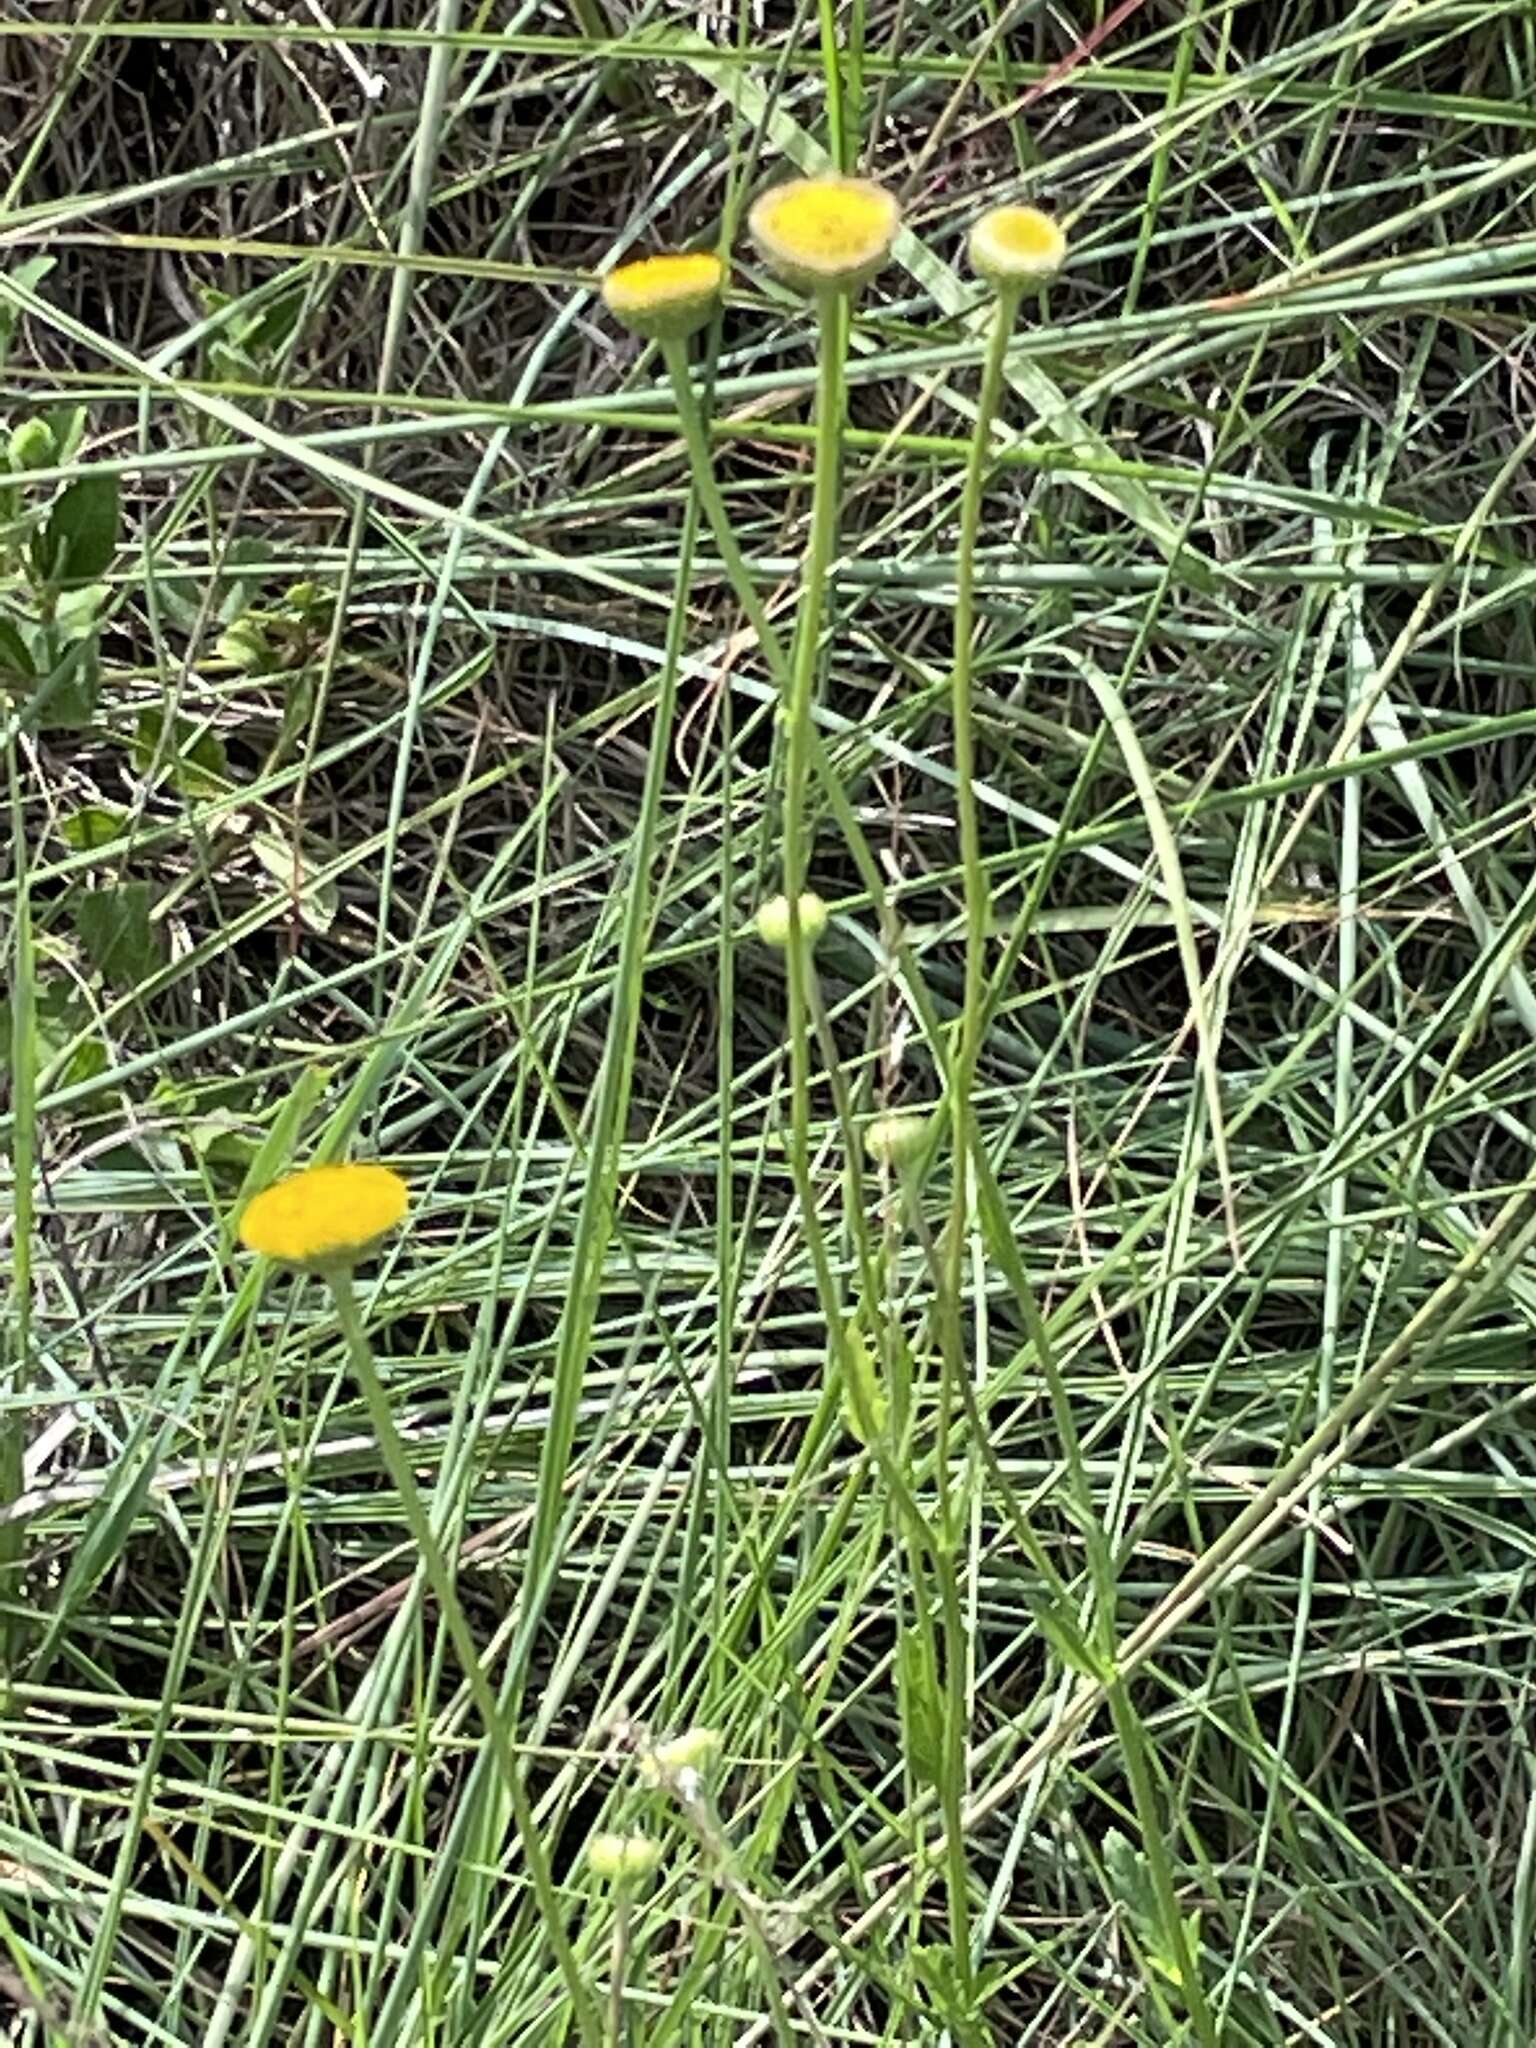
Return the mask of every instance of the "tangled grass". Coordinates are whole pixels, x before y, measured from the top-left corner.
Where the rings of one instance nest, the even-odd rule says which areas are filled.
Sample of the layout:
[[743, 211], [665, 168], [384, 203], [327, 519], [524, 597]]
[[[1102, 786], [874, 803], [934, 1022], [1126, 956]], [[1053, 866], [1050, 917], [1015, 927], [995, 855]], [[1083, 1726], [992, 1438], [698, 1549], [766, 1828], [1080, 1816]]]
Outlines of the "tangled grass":
[[[1531, 1187], [1532, 440], [1536, 22], [1524, 0], [934, 8], [901, 0], [725, 13], [633, 6], [56, 9], [20, 0], [0, 24], [0, 379], [14, 470], [0, 512], [0, 715], [6, 727], [3, 1430], [0, 1988], [14, 2042], [540, 2048], [623, 2022], [635, 2043], [1161, 2044], [1202, 2039], [1347, 2048], [1527, 2048], [1536, 2040]], [[908, 231], [856, 312], [818, 736], [876, 865], [873, 890], [819, 784], [804, 787], [810, 887], [826, 902], [808, 1170], [835, 1286], [884, 1333], [872, 1369], [929, 1384], [950, 1158], [849, 1160], [841, 1125], [937, 1102], [965, 973], [949, 697], [959, 506], [986, 324], [959, 251], [982, 204], [1046, 203], [1071, 227], [1069, 267], [1012, 343], [982, 501], [973, 692], [991, 996], [975, 1053], [986, 1171], [963, 1266], [968, 1396], [982, 1425], [881, 1458], [837, 1377], [786, 1149], [785, 963], [753, 922], [779, 886], [785, 768], [772, 678], [699, 498], [662, 358], [602, 314], [594, 273], [662, 245], [736, 246], [733, 289], [695, 364], [731, 532], [770, 620], [789, 631], [810, 519], [816, 322], [738, 233], [769, 174], [834, 161], [901, 191]], [[232, 1233], [240, 1198], [302, 1159], [353, 1150], [407, 1176], [415, 1220], [358, 1283], [391, 1414], [524, 1769], [514, 1811], [327, 1290], [254, 1270]], [[922, 1667], [923, 1605], [892, 1498], [945, 1483], [956, 1511], [960, 1746]]]

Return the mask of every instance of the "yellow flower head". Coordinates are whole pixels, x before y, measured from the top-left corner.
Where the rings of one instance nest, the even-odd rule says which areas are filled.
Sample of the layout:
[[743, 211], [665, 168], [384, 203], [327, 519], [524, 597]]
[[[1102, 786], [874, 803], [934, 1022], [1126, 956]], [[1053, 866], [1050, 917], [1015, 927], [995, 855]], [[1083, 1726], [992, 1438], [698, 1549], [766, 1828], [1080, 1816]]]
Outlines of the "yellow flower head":
[[806, 291], [852, 291], [883, 267], [900, 223], [900, 206], [894, 195], [871, 181], [828, 176], [790, 181], [772, 188], [755, 201], [748, 218], [749, 231], [763, 257], [783, 279]]
[[307, 1270], [354, 1266], [404, 1219], [408, 1204], [407, 1184], [393, 1171], [375, 1164], [327, 1164], [314, 1166], [287, 1177], [256, 1195], [245, 1207], [239, 1223], [239, 1237], [246, 1249]]
[[1066, 257], [1066, 234], [1053, 216], [1030, 206], [1003, 206], [988, 211], [971, 227], [968, 244], [970, 263], [980, 276], [1001, 287], [1042, 282], [1056, 275]]
[[609, 271], [602, 281], [602, 297], [611, 313], [634, 332], [651, 339], [683, 339], [705, 325], [715, 313], [727, 281], [727, 267], [716, 254], [705, 252], [659, 254], [627, 263]]

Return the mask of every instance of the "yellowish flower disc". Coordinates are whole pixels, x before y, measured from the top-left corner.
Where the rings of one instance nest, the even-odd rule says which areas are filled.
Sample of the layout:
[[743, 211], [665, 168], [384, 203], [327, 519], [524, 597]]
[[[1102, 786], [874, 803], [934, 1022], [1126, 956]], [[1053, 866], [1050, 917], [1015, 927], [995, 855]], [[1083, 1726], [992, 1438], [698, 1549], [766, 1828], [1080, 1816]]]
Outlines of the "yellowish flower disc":
[[971, 265], [980, 275], [998, 284], [1039, 282], [1054, 276], [1064, 263], [1067, 247], [1066, 235], [1055, 217], [1031, 206], [1003, 206], [988, 211], [971, 228], [968, 247]]
[[610, 270], [602, 281], [602, 296], [610, 312], [633, 331], [653, 339], [681, 339], [696, 331], [710, 320], [724, 291], [727, 278], [726, 266], [717, 255], [707, 252], [672, 252], [639, 259]]
[[293, 1174], [262, 1191], [247, 1204], [239, 1223], [239, 1238], [247, 1249], [291, 1265], [309, 1268], [354, 1265], [405, 1218], [409, 1197], [406, 1182], [394, 1172], [377, 1164], [321, 1164]]
[[883, 266], [900, 223], [900, 206], [894, 195], [871, 181], [836, 176], [793, 180], [770, 189], [755, 202], [748, 217], [749, 232], [766, 261], [789, 282], [805, 290], [849, 290], [866, 281]]

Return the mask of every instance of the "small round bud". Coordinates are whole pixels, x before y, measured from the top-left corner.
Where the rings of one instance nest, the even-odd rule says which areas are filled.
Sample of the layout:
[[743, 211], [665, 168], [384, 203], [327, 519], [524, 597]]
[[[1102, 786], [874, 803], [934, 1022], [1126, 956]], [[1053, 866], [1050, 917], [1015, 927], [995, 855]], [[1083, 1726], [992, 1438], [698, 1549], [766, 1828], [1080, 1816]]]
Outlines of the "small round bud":
[[794, 180], [769, 189], [753, 204], [748, 217], [749, 233], [763, 257], [782, 279], [806, 292], [853, 291], [874, 276], [886, 263], [902, 215], [897, 197], [877, 184], [861, 179], [829, 176]]
[[911, 1163], [921, 1155], [928, 1141], [930, 1130], [930, 1119], [926, 1113], [918, 1111], [894, 1111], [874, 1119], [864, 1130], [864, 1144], [867, 1154], [878, 1163], [901, 1166]]
[[701, 1773], [719, 1756], [723, 1741], [717, 1731], [702, 1727], [693, 1727], [674, 1737], [654, 1745], [640, 1756], [640, 1776], [653, 1785]]
[[[755, 925], [759, 938], [767, 945], [782, 950], [789, 946], [791, 935], [790, 906], [787, 896], [779, 895], [766, 900], [756, 912]], [[803, 941], [813, 949], [826, 929], [829, 913], [823, 898], [812, 892], [804, 892], [799, 899], [799, 923]]]
[[662, 1844], [640, 1833], [627, 1835], [605, 1832], [594, 1836], [588, 1844], [587, 1857], [594, 1874], [603, 1879], [630, 1882], [642, 1879], [653, 1873], [662, 1858]]
[[973, 226], [968, 237], [968, 254], [973, 270], [995, 285], [1005, 287], [1045, 282], [1059, 271], [1065, 259], [1067, 244], [1065, 233], [1054, 217], [1030, 206], [1004, 206], [988, 210]]
[[52, 463], [57, 451], [55, 436], [47, 421], [38, 416], [23, 421], [13, 429], [9, 437], [8, 450], [12, 468], [19, 470], [32, 470], [47, 467]]
[[311, 580], [304, 580], [291, 585], [284, 591], [283, 602], [285, 609], [303, 614], [309, 614], [319, 609], [325, 598], [326, 593], [321, 585]]
[[729, 275], [721, 258], [710, 252], [664, 253], [621, 265], [605, 274], [601, 287], [604, 304], [623, 325], [647, 339], [682, 340], [708, 323], [719, 305]]

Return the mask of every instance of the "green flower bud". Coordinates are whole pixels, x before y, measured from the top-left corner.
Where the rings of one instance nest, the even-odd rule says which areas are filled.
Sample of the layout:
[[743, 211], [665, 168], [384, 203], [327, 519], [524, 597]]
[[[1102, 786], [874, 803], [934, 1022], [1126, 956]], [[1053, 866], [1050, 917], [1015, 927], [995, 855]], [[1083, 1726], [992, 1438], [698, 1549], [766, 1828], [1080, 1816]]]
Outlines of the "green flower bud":
[[[782, 950], [790, 944], [790, 907], [787, 897], [779, 895], [766, 900], [756, 912], [755, 925], [759, 938], [767, 945]], [[804, 942], [814, 948], [826, 929], [829, 914], [825, 902], [813, 892], [806, 892], [799, 897], [799, 923]]]
[[588, 1844], [587, 1857], [594, 1874], [606, 1880], [631, 1882], [648, 1877], [657, 1867], [662, 1857], [662, 1844], [640, 1833], [626, 1835], [605, 1832], [595, 1835]]
[[641, 1754], [639, 1764], [641, 1776], [648, 1784], [657, 1785], [681, 1778], [686, 1774], [696, 1775], [707, 1769], [719, 1755], [723, 1742], [717, 1731], [702, 1727], [693, 1727], [677, 1736], [656, 1744]]
[[876, 1162], [900, 1167], [916, 1160], [927, 1146], [932, 1121], [924, 1111], [893, 1111], [874, 1119], [864, 1130], [864, 1144], [867, 1154]]
[[9, 437], [8, 449], [11, 466], [18, 470], [32, 470], [48, 467], [53, 461], [57, 452], [55, 437], [47, 421], [40, 417], [32, 417], [22, 422], [13, 429]]

